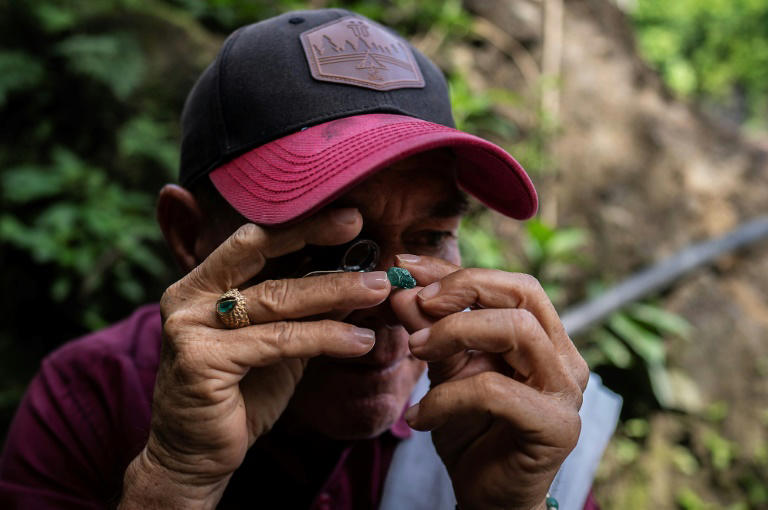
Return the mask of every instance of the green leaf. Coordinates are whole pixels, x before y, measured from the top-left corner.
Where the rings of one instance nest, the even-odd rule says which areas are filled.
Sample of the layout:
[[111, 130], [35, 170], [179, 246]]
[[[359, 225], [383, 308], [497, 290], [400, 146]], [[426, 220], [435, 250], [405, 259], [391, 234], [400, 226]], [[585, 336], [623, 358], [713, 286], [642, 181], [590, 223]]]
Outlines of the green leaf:
[[40, 24], [47, 32], [58, 32], [69, 29], [75, 24], [77, 17], [74, 9], [61, 6], [54, 3], [36, 1], [32, 5], [32, 9]]
[[474, 267], [497, 268], [503, 269], [507, 266], [501, 243], [489, 228], [485, 228], [478, 224], [468, 217], [465, 217], [461, 223], [459, 237], [459, 243], [463, 264], [467, 267]]
[[661, 406], [667, 409], [672, 408], [674, 404], [674, 391], [666, 367], [658, 363], [650, 363], [646, 366], [654, 395]]
[[56, 47], [57, 52], [66, 58], [69, 66], [73, 71], [81, 73], [107, 85], [119, 99], [126, 99], [140, 83], [143, 77], [144, 69], [144, 61], [140, 46], [131, 34], [115, 32], [108, 35], [88, 35], [82, 34], [74, 35], [59, 43]]
[[3, 198], [10, 203], [25, 203], [54, 196], [61, 192], [63, 183], [62, 176], [56, 173], [52, 169], [29, 165], [6, 170], [0, 177], [3, 190]]
[[716, 470], [720, 471], [724, 471], [728, 469], [735, 457], [737, 446], [729, 440], [723, 437], [713, 430], [710, 430], [705, 433], [703, 438], [705, 446], [709, 450], [711, 462]]
[[158, 163], [166, 170], [169, 177], [174, 178], [178, 164], [178, 149], [176, 141], [171, 137], [169, 128], [146, 115], [141, 115], [132, 119], [121, 128], [118, 134], [118, 145], [120, 154], [125, 157], [142, 156]]
[[641, 439], [646, 437], [650, 430], [650, 426], [648, 420], [640, 418], [634, 418], [628, 420], [624, 423], [623, 430], [628, 437], [635, 439]]
[[635, 303], [628, 306], [626, 310], [627, 314], [633, 319], [653, 328], [663, 334], [670, 334], [677, 335], [683, 338], [687, 338], [691, 335], [692, 328], [691, 324], [681, 316], [663, 309], [655, 305], [644, 303]]
[[619, 368], [625, 369], [630, 367], [632, 363], [632, 355], [622, 341], [609, 331], [604, 328], [600, 328], [593, 333], [590, 338], [597, 346], [611, 364]]
[[649, 365], [663, 365], [666, 357], [665, 348], [661, 338], [657, 335], [649, 331], [630, 319], [623, 313], [619, 312], [612, 315], [609, 319], [608, 324], [612, 331], [626, 342], [634, 352], [644, 360]]
[[44, 76], [44, 66], [37, 58], [27, 53], [19, 51], [0, 51], [0, 108], [4, 105], [9, 94], [17, 90], [32, 89], [40, 84]]
[[582, 248], [587, 244], [588, 236], [584, 229], [568, 228], [566, 229], [556, 230], [548, 241], [548, 251], [551, 257], [567, 259], [572, 259], [578, 256], [578, 250]]
[[56, 278], [51, 287], [51, 296], [53, 300], [57, 302], [61, 302], [65, 300], [68, 296], [71, 290], [72, 286], [72, 282], [65, 274]]
[[691, 451], [684, 447], [679, 445], [674, 445], [671, 450], [672, 457], [671, 458], [673, 464], [683, 475], [692, 476], [698, 472], [700, 468], [699, 462], [691, 452]]

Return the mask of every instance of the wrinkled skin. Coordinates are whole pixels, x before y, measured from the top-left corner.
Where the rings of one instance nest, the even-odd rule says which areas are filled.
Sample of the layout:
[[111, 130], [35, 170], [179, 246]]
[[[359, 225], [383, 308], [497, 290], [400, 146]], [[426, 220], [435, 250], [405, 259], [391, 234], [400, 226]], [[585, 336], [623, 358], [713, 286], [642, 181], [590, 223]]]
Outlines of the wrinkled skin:
[[[434, 442], [450, 473], [460, 508], [542, 509], [545, 493], [562, 461], [574, 446], [579, 433], [578, 411], [588, 372], [564, 330], [550, 301], [533, 277], [498, 271], [460, 268], [456, 236], [460, 216], [451, 158], [437, 151], [406, 160], [370, 178], [332, 204], [306, 220], [290, 227], [267, 229], [250, 224], [209, 229], [190, 194], [178, 187], [165, 187], [159, 201], [159, 219], [176, 259], [190, 272], [167, 290], [161, 301], [164, 335], [149, 442], [127, 470], [121, 508], [215, 508], [233, 472], [240, 466], [249, 447], [280, 420], [309, 433], [339, 440], [378, 436], [399, 417], [420, 374], [428, 364], [433, 389], [405, 415], [412, 428], [433, 431]], [[348, 242], [361, 232], [382, 247], [380, 270], [395, 264], [410, 270], [420, 285], [413, 290], [393, 290], [382, 271], [286, 279], [295, 269], [284, 264], [307, 245], [330, 245]], [[248, 300], [249, 328], [223, 330], [215, 315], [213, 305], [220, 294], [231, 287], [239, 287]]]

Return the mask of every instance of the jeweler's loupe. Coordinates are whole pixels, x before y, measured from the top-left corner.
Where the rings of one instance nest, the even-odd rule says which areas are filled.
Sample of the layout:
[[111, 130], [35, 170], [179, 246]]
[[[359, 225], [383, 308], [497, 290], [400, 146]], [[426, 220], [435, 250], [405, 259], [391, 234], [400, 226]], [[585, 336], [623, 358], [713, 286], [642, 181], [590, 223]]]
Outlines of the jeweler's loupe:
[[303, 276], [304, 277], [342, 272], [368, 272], [374, 270], [379, 261], [380, 254], [380, 250], [378, 246], [374, 241], [365, 239], [358, 239], [349, 243], [344, 250], [336, 269], [311, 271]]

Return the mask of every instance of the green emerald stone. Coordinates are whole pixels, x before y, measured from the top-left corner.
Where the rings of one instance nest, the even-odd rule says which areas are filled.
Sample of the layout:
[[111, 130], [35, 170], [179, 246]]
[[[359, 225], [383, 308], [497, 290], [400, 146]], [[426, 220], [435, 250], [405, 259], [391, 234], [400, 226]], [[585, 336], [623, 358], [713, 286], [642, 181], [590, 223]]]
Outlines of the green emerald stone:
[[406, 289], [410, 289], [416, 287], [416, 281], [406, 268], [392, 267], [387, 270], [387, 276], [392, 286]]
[[558, 501], [553, 497], [549, 495], [546, 499], [546, 506], [547, 510], [557, 510], [559, 507]]
[[217, 305], [217, 311], [222, 314], [227, 313], [233, 310], [237, 302], [235, 299], [224, 299], [226, 300], [219, 301]]

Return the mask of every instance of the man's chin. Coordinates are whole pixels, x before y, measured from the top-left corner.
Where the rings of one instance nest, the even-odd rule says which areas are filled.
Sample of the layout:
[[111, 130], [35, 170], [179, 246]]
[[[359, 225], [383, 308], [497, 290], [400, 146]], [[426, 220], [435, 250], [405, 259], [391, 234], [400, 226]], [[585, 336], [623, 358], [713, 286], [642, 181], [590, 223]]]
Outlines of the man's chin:
[[352, 399], [329, 406], [326, 416], [309, 424], [317, 432], [329, 438], [339, 440], [352, 440], [365, 439], [378, 436], [390, 428], [401, 416], [407, 401], [390, 395], [377, 395], [369, 397]]
[[391, 427], [401, 416], [418, 379], [425, 368], [423, 363], [412, 358], [402, 359], [398, 367], [389, 374], [351, 374], [346, 370], [308, 370], [300, 383], [287, 411], [304, 427], [329, 438], [341, 440], [354, 440], [378, 436]]

